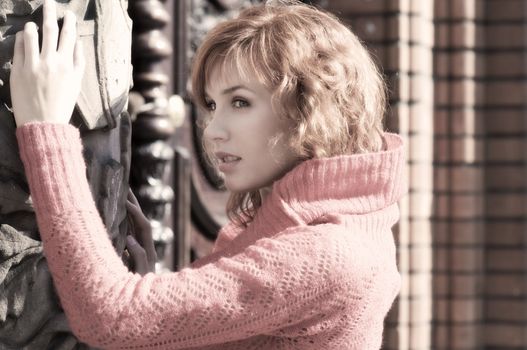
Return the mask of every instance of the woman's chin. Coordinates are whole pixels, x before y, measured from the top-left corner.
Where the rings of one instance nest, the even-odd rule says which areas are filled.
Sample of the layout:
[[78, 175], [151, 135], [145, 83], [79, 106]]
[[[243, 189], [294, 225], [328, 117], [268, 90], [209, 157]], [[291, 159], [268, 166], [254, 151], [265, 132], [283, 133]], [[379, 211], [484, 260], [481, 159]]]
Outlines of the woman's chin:
[[247, 187], [241, 186], [234, 184], [229, 184], [226, 182], [225, 181], [224, 186], [229, 192], [236, 193], [243, 193], [251, 191], [251, 189]]
[[224, 187], [229, 191], [235, 193], [244, 193], [252, 191], [257, 191], [261, 187], [255, 186], [251, 186], [250, 184], [246, 183], [242, 183], [235, 181], [231, 181], [230, 182], [228, 178], [224, 178]]

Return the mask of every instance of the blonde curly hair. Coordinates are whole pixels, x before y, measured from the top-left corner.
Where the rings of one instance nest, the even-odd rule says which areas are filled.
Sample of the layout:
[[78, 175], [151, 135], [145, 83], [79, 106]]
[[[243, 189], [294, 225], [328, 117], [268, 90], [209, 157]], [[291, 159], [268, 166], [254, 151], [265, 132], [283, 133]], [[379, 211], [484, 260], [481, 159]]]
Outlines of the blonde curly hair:
[[[238, 17], [221, 23], [209, 32], [194, 57], [191, 80], [193, 101], [204, 113], [208, 113], [208, 103], [205, 91], [206, 85], [214, 69], [224, 70], [228, 67], [236, 67], [242, 77], [256, 79], [272, 93], [272, 104], [278, 115], [290, 121], [293, 128], [289, 142], [301, 159], [307, 159], [379, 151], [383, 146], [382, 127], [386, 97], [385, 85], [379, 71], [368, 52], [357, 37], [333, 15], [296, 1], [275, 1], [243, 10]], [[244, 193], [232, 193], [227, 205], [227, 213], [230, 219], [245, 227], [250, 222], [261, 202], [258, 190]]]

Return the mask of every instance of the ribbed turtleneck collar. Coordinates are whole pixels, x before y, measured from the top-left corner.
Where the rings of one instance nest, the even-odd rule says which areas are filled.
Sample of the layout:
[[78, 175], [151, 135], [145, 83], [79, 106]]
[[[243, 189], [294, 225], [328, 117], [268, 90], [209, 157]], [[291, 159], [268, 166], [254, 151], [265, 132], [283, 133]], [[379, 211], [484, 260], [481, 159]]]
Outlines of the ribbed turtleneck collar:
[[304, 161], [279, 180], [274, 183], [270, 194], [265, 199], [249, 228], [262, 227], [270, 228], [271, 233], [266, 229], [266, 236], [278, 232], [290, 226], [306, 225], [328, 214], [362, 214], [379, 210], [388, 206], [398, 201], [406, 191], [405, 162], [403, 141], [398, 135], [385, 133], [386, 149], [379, 152], [339, 156], [330, 158], [321, 158]]

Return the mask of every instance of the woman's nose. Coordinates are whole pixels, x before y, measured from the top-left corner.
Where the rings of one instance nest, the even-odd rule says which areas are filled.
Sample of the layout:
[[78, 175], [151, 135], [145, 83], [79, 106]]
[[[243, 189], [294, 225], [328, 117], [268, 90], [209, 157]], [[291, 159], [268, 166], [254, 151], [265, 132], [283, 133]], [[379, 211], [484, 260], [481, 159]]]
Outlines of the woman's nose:
[[224, 141], [228, 139], [228, 132], [224, 124], [220, 120], [219, 116], [215, 115], [209, 121], [206, 125], [203, 134], [205, 139], [210, 142], [215, 141]]

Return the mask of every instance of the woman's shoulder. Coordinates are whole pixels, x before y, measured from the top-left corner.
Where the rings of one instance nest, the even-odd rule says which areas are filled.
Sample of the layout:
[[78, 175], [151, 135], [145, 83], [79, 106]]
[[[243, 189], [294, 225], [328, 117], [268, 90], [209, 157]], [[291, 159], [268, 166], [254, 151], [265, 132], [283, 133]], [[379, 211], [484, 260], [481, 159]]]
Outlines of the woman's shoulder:
[[[316, 223], [310, 225], [291, 227], [279, 233], [275, 238], [303, 248], [298, 251], [307, 250], [314, 254], [322, 254], [328, 256], [328, 263], [333, 264], [332, 268], [345, 273], [352, 272], [359, 273], [363, 272], [370, 277], [372, 271], [386, 271], [396, 269], [396, 261], [393, 255], [393, 237], [390, 231], [373, 233], [366, 230], [360, 225], [347, 222], [344, 224], [337, 221]], [[381, 239], [377, 239], [379, 235], [386, 236]]]

